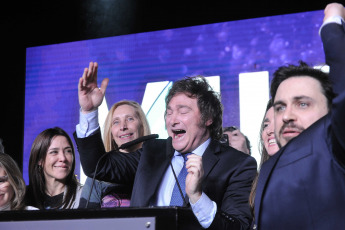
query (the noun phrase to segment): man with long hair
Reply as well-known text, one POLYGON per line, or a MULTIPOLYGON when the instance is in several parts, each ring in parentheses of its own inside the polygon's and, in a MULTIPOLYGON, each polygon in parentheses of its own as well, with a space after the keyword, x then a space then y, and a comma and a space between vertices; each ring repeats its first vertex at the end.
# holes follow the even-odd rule
MULTIPOLYGON (((215 93, 203 77, 192 77, 183 79, 174 83, 166 98, 166 109, 165 116, 166 128, 170 138, 166 140, 152 140, 146 141, 141 149, 127 154, 108 154, 100 163, 96 178, 103 180, 107 180, 117 183, 134 185, 131 200, 131 206, 139 207, 158 206, 190 206, 198 222, 195 228, 224 229, 248 229, 251 217, 248 201, 251 185, 256 173, 256 162, 254 158, 231 147, 220 144, 219 140, 222 134, 222 106, 219 95, 215 93)), ((102 102, 96 95, 104 95, 108 80, 103 81, 101 88, 97 88, 97 78, 93 62, 85 72, 79 83, 79 102, 84 113, 94 110, 100 104, 95 102, 102 102)), ((92 176, 98 159, 104 154, 105 150, 102 146, 100 135, 99 131, 85 138, 75 138, 81 157, 81 161, 87 175, 92 176)))

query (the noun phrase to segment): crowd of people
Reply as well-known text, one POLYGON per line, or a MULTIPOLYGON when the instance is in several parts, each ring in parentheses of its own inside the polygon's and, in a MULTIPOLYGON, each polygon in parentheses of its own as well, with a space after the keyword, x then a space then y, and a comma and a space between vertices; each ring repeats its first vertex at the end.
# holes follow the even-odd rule
POLYGON ((175 206, 190 207, 202 229, 341 229, 345 223, 345 133, 344 129, 345 107, 345 41, 345 10, 343 5, 334 2, 325 8, 325 17, 319 33, 324 45, 326 63, 331 67, 329 75, 302 62, 297 65, 280 66, 274 74, 270 89, 271 97, 267 105, 259 132, 261 160, 258 171, 256 161, 251 155, 251 147, 248 139, 237 127, 222 127, 223 106, 219 95, 213 91, 203 76, 188 77, 174 82, 166 97, 165 124, 169 139, 149 139, 144 142, 135 141, 152 133, 143 111, 137 102, 125 100, 116 103, 111 107, 104 125, 104 133, 102 137, 98 120, 98 108, 104 98, 109 79, 104 78, 99 89, 97 82, 98 63, 92 61, 78 82, 78 93, 80 108, 80 120, 74 135, 84 172, 88 177, 84 185, 80 184, 75 175, 75 152, 72 140, 66 132, 58 127, 46 129, 37 136, 32 145, 29 163, 29 185, 25 185, 20 169, 0 143, 0 211, 11 210, 28 210, 126 207, 175 206))

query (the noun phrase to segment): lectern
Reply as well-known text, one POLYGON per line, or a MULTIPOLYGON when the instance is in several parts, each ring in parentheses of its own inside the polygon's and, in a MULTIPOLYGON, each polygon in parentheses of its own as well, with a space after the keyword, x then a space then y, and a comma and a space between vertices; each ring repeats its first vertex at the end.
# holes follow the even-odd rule
POLYGON ((115 229, 136 230, 185 230, 202 229, 193 213, 189 208, 174 207, 131 208, 86 209, 54 210, 41 210, 19 211, 6 211, 0 212, 0 230, 16 230, 20 229, 31 230, 33 229, 38 230, 85 230, 89 229, 98 230, 111 230, 115 229))

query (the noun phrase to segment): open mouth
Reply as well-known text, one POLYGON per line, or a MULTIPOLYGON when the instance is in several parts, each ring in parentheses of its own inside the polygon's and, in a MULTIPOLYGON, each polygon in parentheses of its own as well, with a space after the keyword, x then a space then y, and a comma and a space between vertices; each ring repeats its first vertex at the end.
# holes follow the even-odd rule
POLYGON ((176 139, 176 138, 180 138, 187 132, 185 130, 179 129, 177 130, 172 130, 173 134, 173 138, 176 139))
POLYGON ((119 138, 122 139, 126 139, 131 137, 132 135, 133 137, 133 133, 129 133, 129 134, 120 135, 119 138))
POLYGON ((273 139, 268 140, 268 144, 271 145, 275 145, 276 143, 276 139, 273 138, 273 139))

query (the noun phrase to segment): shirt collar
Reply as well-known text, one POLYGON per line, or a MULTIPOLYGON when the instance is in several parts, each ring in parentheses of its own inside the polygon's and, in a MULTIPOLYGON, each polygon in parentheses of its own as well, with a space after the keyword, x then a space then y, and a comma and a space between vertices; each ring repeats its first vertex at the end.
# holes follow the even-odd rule
MULTIPOLYGON (((204 143, 199 146, 194 150, 193 149, 192 153, 197 155, 199 156, 202 156, 203 155, 211 140, 211 138, 208 138, 204 143)), ((181 155, 178 151, 175 150, 174 155, 174 156, 181 155)))

